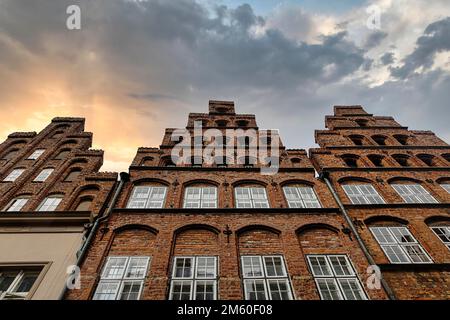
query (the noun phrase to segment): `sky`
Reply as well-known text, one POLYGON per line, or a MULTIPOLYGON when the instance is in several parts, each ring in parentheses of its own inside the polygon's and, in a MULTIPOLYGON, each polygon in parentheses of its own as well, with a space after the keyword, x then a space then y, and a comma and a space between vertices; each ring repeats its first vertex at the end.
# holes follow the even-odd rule
POLYGON ((208 100, 235 100, 237 113, 255 113, 260 128, 278 129, 287 148, 315 148, 314 130, 324 128, 324 116, 332 113, 333 105, 363 105, 369 113, 394 116, 401 124, 417 130, 431 130, 450 143, 450 4, 448 0, 338 0, 334 1, 308 0, 277 1, 273 0, 147 0, 0 0, 0 116, 3 120, 0 129, 0 141, 14 131, 40 131, 56 116, 86 117, 86 130, 94 133, 93 148, 105 150, 104 171, 126 171, 139 147, 157 147, 161 143, 165 127, 184 128, 189 112, 207 112, 208 100), (68 5, 80 6, 81 30, 69 30, 66 26, 68 5), (366 23, 372 18, 375 11, 380 13, 378 23, 366 23))

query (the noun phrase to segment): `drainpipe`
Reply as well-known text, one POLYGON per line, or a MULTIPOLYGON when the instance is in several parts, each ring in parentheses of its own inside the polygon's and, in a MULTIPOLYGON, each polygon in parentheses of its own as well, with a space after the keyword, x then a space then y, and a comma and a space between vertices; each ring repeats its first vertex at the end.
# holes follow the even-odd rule
MULTIPOLYGON (((329 179, 328 180, 329 173, 321 171, 320 178, 324 180, 327 186, 331 192, 339 207, 343 215, 345 220, 350 228, 351 231, 354 235, 359 245, 367 259, 370 265, 376 266, 380 270, 361 237, 343 204, 339 196, 333 187, 329 179)), ((394 293, 382 276, 380 280, 381 284, 388 296, 390 300, 396 300, 396 297, 394 293)))
MULTIPOLYGON (((124 184, 129 181, 129 174, 125 172, 120 172, 120 178, 118 186, 115 189, 114 194, 106 210, 104 215, 101 217, 96 219, 89 232, 87 238, 84 242, 81 248, 78 252, 78 257, 76 262, 76 266, 79 267, 84 259, 84 258, 98 228, 102 222, 108 219, 113 209, 122 190, 124 184)), ((60 295, 58 300, 62 300, 64 297, 67 290, 67 285, 66 283, 60 295)))

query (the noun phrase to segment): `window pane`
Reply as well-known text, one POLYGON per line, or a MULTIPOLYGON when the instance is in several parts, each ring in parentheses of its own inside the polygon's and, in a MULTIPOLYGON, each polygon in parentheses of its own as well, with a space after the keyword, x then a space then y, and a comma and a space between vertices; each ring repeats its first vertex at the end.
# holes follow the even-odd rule
POLYGON ((262 265, 260 257, 242 257, 243 271, 244 278, 245 277, 262 277, 263 275, 262 265))
POLYGON ((128 265, 127 270, 125 277, 128 278, 144 278, 147 268, 149 259, 145 257, 131 257, 128 265))
POLYGON ((22 175, 22 173, 26 170, 24 169, 13 169, 9 174, 3 181, 8 182, 13 182, 22 175))
POLYGON ((346 276, 353 275, 354 273, 352 269, 345 256, 330 256, 329 259, 330 263, 335 275, 338 276, 346 276))
POLYGON ((449 194, 450 192, 450 184, 441 184, 441 187, 445 189, 449 194))
POLYGON ((140 295, 140 293, 143 283, 142 281, 124 281, 122 287, 122 291, 120 295, 120 300, 138 300, 140 295))
POLYGON ((34 180, 36 182, 45 182, 47 179, 51 174, 54 170, 55 169, 43 169, 39 174, 34 180))
POLYGON ((316 281, 322 300, 341 300, 343 299, 335 279, 326 278, 322 279, 318 278, 320 279, 316 279, 316 281))
POLYGON ((103 272, 102 277, 104 279, 120 279, 123 277, 125 269, 128 259, 127 257, 109 257, 108 260, 103 272))
POLYGON ((286 276, 284 269, 283 262, 281 258, 282 257, 264 257, 264 260, 267 274, 265 275, 268 277, 279 277, 286 276))
POLYGON ((128 203, 127 208, 163 208, 166 192, 167 187, 138 186, 135 186, 133 190, 132 195, 128 203))
POLYGON ((192 285, 192 281, 186 281, 174 280, 173 282, 172 280, 172 284, 171 297, 170 295, 171 300, 190 300, 191 296, 192 285))
POLYGON ((394 263, 405 263, 409 262, 409 259, 399 245, 383 245, 382 248, 391 262, 394 263))
POLYGON ((198 257, 197 260, 197 268, 196 277, 201 278, 215 278, 216 276, 216 258, 214 257, 198 257))
POLYGON ((403 247, 407 253, 413 263, 426 263, 431 262, 430 258, 427 256, 421 246, 417 244, 412 244, 414 245, 404 245, 403 247))
POLYGON ((94 295, 93 300, 115 300, 117 293, 119 289, 120 283, 119 281, 100 281, 95 294, 94 295))
POLYGON ((176 258, 175 261, 175 272, 174 277, 179 278, 191 278, 193 275, 192 271, 193 267, 193 258, 176 258))
POLYGON ((366 297, 361 287, 359 282, 355 279, 338 279, 341 288, 344 296, 346 300, 364 300, 367 298, 366 297))
POLYGON ((276 279, 272 280, 268 280, 268 285, 270 293, 270 296, 272 300, 292 300, 292 297, 290 288, 287 279, 276 279))
POLYGON ((195 282, 195 300, 214 300, 215 298, 215 281, 208 281, 200 280, 195 282))
POLYGON ((265 281, 263 280, 245 280, 244 283, 244 287, 247 301, 248 300, 267 300, 267 297, 265 287, 265 281))
POLYGON ((58 197, 49 197, 44 200, 38 210, 39 211, 55 211, 58 206, 62 200, 62 198, 58 197))
POLYGON ((407 203, 436 203, 437 201, 430 195, 428 191, 424 189, 421 185, 417 184, 408 185, 394 184, 392 186, 403 199, 407 203))
POLYGON ((308 256, 308 261, 314 276, 331 276, 332 274, 331 270, 329 266, 325 256, 308 256))
POLYGON ((442 242, 448 246, 450 245, 450 227, 447 227, 444 226, 440 227, 433 227, 432 229, 435 233, 441 240, 442 242))
POLYGON ((9 207, 8 207, 6 211, 11 212, 21 211, 24 206, 25 206, 28 201, 28 199, 26 198, 18 198, 14 200, 13 201, 9 207))

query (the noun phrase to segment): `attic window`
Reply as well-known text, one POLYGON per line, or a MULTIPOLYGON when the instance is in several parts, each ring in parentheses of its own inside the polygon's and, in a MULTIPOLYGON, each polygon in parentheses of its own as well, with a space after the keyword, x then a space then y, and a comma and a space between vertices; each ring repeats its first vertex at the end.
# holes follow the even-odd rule
POLYGON ((355 122, 361 127, 366 127, 368 123, 368 120, 366 119, 356 119, 355 122))
POLYGON ((372 136, 372 138, 378 145, 382 146, 386 145, 386 137, 384 136, 378 135, 374 135, 376 136, 372 136))
POLYGON ((358 157, 354 155, 345 155, 341 157, 343 158, 342 159, 348 167, 354 168, 358 167, 358 165, 357 163, 358 157))
POLYGON ((239 120, 237 121, 236 122, 237 126, 240 127, 247 127, 249 123, 247 120, 239 120))
POLYGON ((294 164, 299 164, 301 161, 301 159, 299 158, 291 158, 291 162, 294 164))
POLYGON ((221 113, 227 113, 228 109, 229 108, 223 107, 217 107, 216 110, 216 112, 221 113))
POLYGON ((404 135, 394 135, 394 138, 402 145, 407 145, 408 143, 408 136, 404 135))
POLYGON ((349 136, 350 140, 352 140, 352 141, 355 145, 359 146, 363 145, 364 138, 363 136, 355 135, 351 135, 353 136, 349 136))
POLYGON ((227 120, 217 120, 216 123, 218 127, 226 127, 228 122, 227 120))
POLYGON ((383 156, 377 155, 369 155, 368 157, 371 162, 372 162, 375 167, 383 167, 383 162, 382 164, 383 158, 383 156))
POLYGON ((409 166, 409 156, 405 155, 393 155, 392 157, 394 158, 399 165, 405 167, 409 166))

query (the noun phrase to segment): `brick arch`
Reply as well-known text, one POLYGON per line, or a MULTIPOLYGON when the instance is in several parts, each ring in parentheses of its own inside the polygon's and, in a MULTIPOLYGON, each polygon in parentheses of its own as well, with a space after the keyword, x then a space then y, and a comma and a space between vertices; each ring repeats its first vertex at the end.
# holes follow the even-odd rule
POLYGON ((400 182, 411 182, 419 184, 420 184, 424 183, 421 180, 409 177, 400 176, 396 176, 389 179, 386 181, 390 184, 400 182))
POLYGON ((398 217, 390 215, 375 215, 365 219, 364 222, 367 225, 372 225, 377 223, 390 222, 394 222, 405 226, 409 224, 409 221, 405 219, 398 217))
POLYGON ((213 256, 218 255, 221 249, 219 238, 220 230, 213 226, 205 224, 191 224, 189 225, 181 226, 173 232, 173 237, 171 253, 171 261, 173 256, 192 255, 206 255, 213 256))
POLYGON ((251 225, 241 228, 236 231, 236 242, 239 255, 261 255, 280 254, 284 254, 284 246, 281 237, 281 231, 266 225, 251 225))
POLYGON ((300 179, 289 179, 279 183, 280 187, 284 187, 290 185, 305 185, 310 187, 314 187, 315 185, 315 183, 311 181, 300 179))
POLYGON ((97 184, 89 184, 80 187, 74 191, 72 196, 71 197, 68 202, 68 207, 71 208, 75 209, 75 206, 79 203, 79 199, 91 197, 93 203, 94 201, 101 189, 101 186, 97 184))
POLYGON ((217 187, 221 184, 220 183, 216 181, 208 179, 193 179, 195 180, 190 180, 183 183, 183 188, 189 187, 195 185, 211 185, 217 187))
POLYGON ((142 179, 138 179, 132 182, 132 185, 135 186, 149 184, 161 184, 167 186, 168 186, 171 184, 167 181, 162 179, 154 178, 140 178, 142 179))
POLYGON ((444 222, 445 223, 450 224, 450 216, 430 216, 432 217, 428 217, 423 221, 429 226, 431 226, 436 223, 440 223, 444 222))
POLYGON ((450 177, 443 177, 436 179, 436 183, 440 184, 445 183, 449 183, 450 185, 450 177))
POLYGON ((353 182, 357 182, 374 183, 371 179, 359 177, 353 176, 346 176, 348 177, 343 177, 337 180, 339 181, 336 181, 340 184, 350 183, 353 182))
POLYGON ((309 224, 302 226, 296 230, 297 239, 302 251, 306 254, 320 253, 324 250, 329 253, 334 251, 332 250, 341 251, 344 246, 339 229, 331 225, 322 223, 316 223, 314 224, 309 224))
POLYGON ((259 185, 262 187, 267 187, 268 184, 266 182, 254 179, 241 179, 243 180, 239 180, 232 183, 232 186, 233 188, 238 187, 244 185, 259 185))
POLYGON ((115 229, 112 234, 108 250, 108 255, 138 256, 153 256, 155 251, 155 243, 158 231, 154 228, 150 226, 135 224, 121 226, 115 229))

